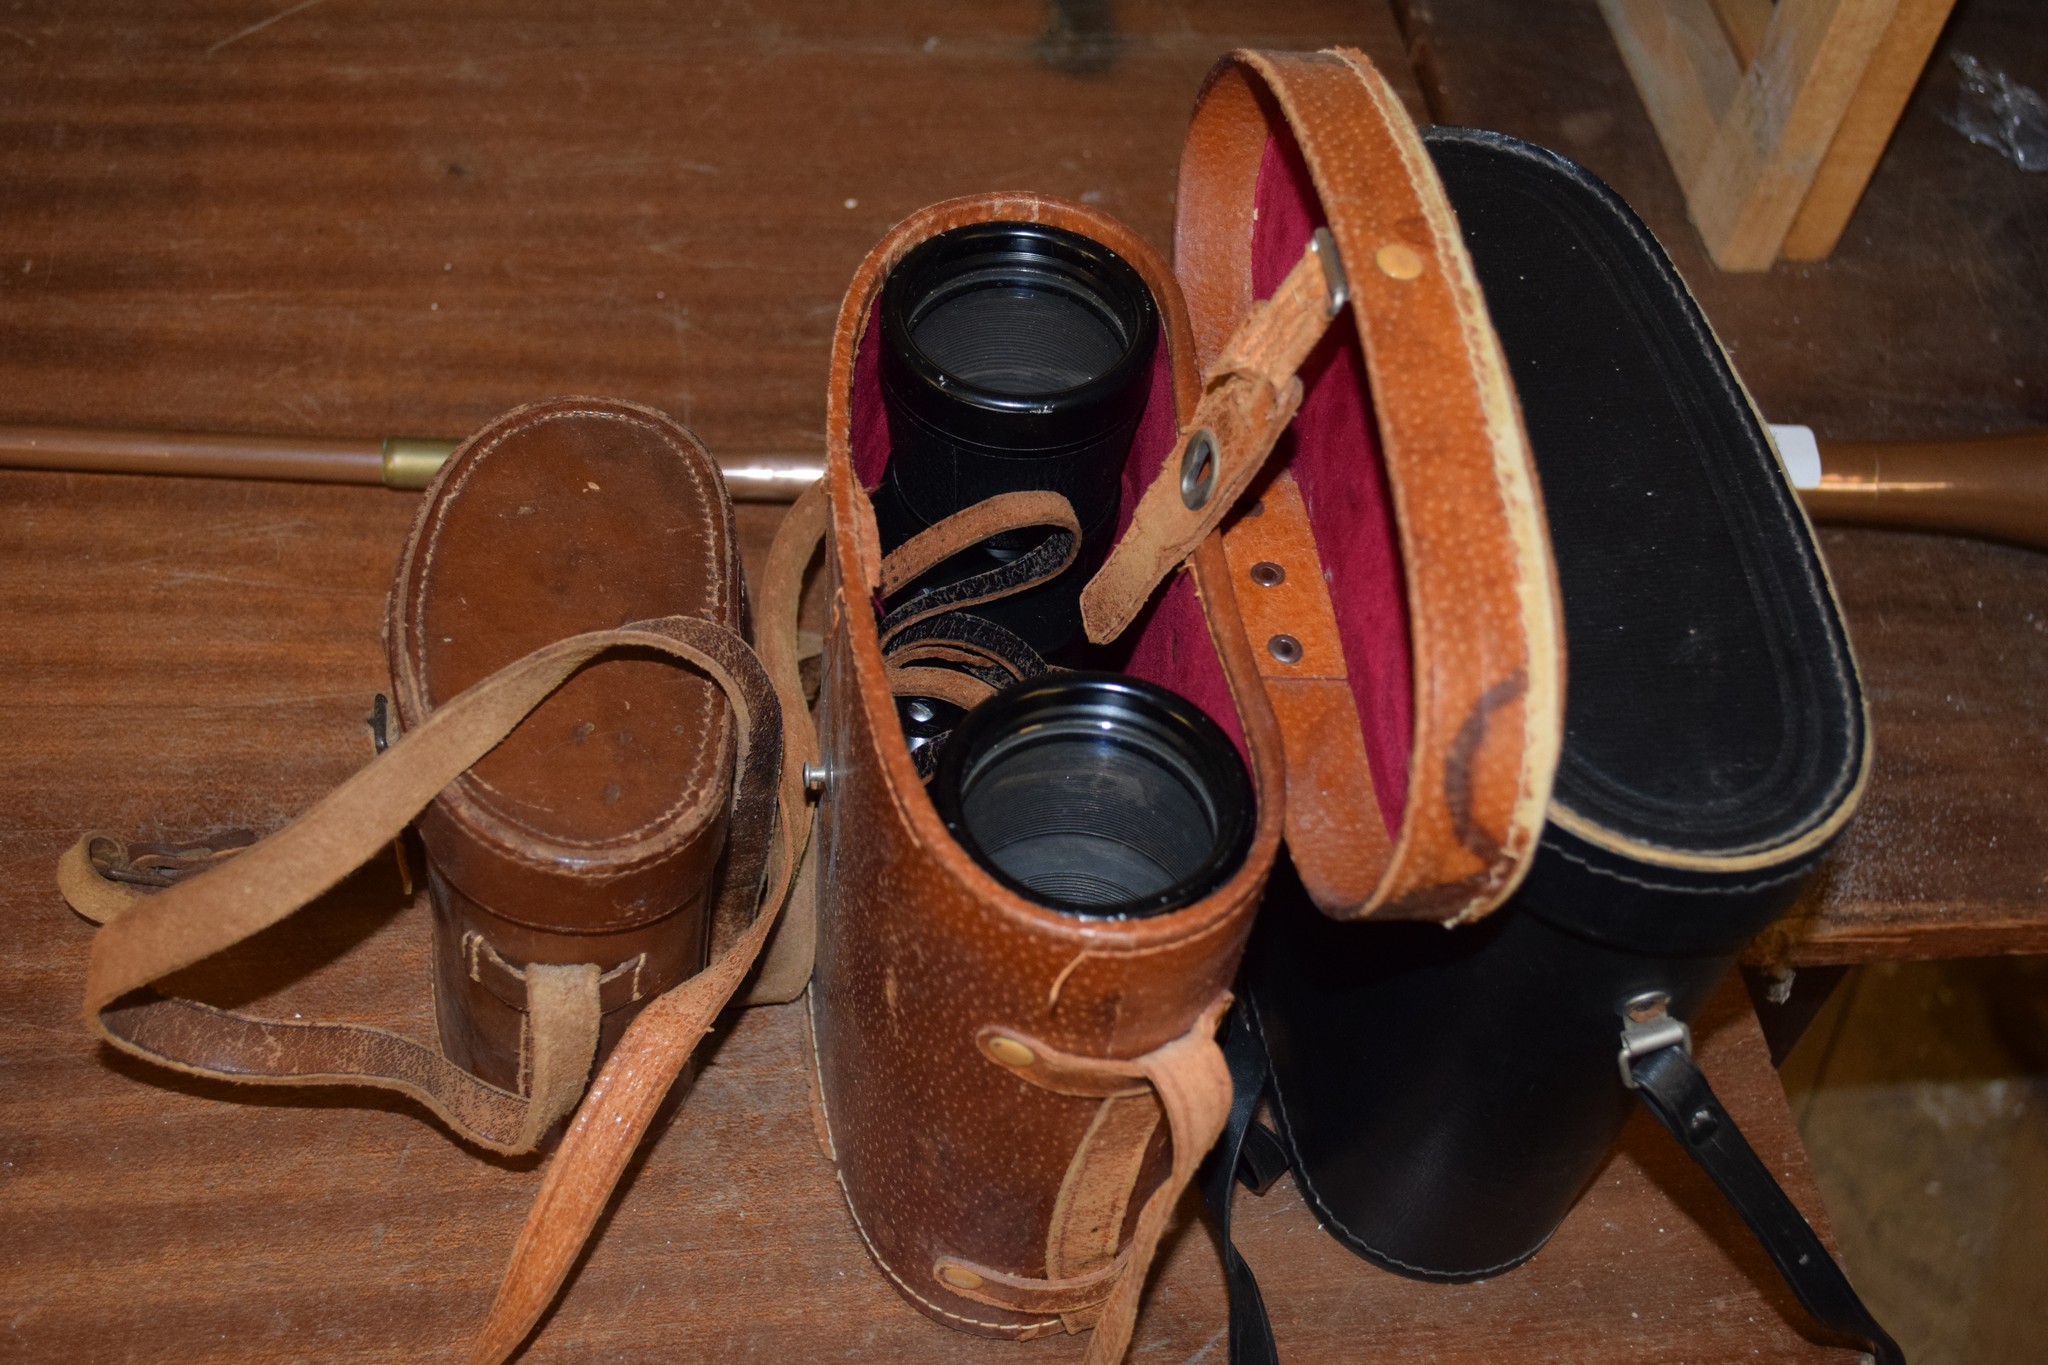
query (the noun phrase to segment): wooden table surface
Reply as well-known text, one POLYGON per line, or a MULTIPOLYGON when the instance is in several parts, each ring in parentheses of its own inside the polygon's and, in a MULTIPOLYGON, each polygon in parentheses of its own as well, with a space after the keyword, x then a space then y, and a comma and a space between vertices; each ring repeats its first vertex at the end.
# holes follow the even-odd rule
MULTIPOLYGON (((1566 6, 1551 31, 1477 0, 1405 5, 1406 33, 1377 4, 1283 3, 1248 11, 1168 3, 757 5, 375 3, 21 4, 0 13, 0 421, 337 434, 459 434, 514 403, 558 392, 608 392, 666 407, 724 453, 819 451, 828 327, 851 268, 889 223, 923 203, 966 190, 1022 186, 1094 201, 1166 244, 1178 143, 1200 75, 1228 47, 1360 43, 1390 67, 1418 112, 1496 123, 1586 157, 1643 209, 1697 283, 1655 162, 1630 151, 1637 116, 1590 4, 1566 6), (1567 96, 1610 121, 1602 129, 1554 106, 1567 96)), ((538 1173, 460 1148, 406 1102, 176 1080, 98 1049, 75 1017, 90 929, 60 905, 51 863, 84 827, 170 835, 280 824, 366 759, 383 590, 415 503, 378 490, 24 473, 0 475, 0 894, 0 1357, 30 1359, 445 1358, 481 1314, 538 1173)), ((1824 535, 1870 686, 1881 758, 1865 815, 1782 953, 1796 962, 2048 948, 2040 753, 2048 722, 2048 559, 2016 550, 1868 531, 1824 535)), ((898 1300, 864 1258, 807 1129, 797 1015, 769 1008, 740 1017, 643 1162, 529 1358, 1079 1359, 1080 1340, 1000 1346, 939 1329, 898 1300)), ((1732 1216, 1650 1125, 1639 1122, 1559 1237, 1527 1268, 1479 1287, 1423 1287, 1369 1269, 1319 1234, 1291 1191, 1243 1202, 1240 1222, 1290 1360, 1827 1359, 1732 1216)), ((422 937, 382 866, 190 982, 216 999, 429 1028, 422 937)), ((1728 1104, 1809 1209, 1815 1194, 1752 1018, 1731 996, 1702 1046, 1728 1104)), ((1133 1359, 1220 1360, 1221 1288, 1208 1234, 1184 1223, 1141 1319, 1133 1359)), ((1778 302, 1703 286, 1702 297, 1773 416, 1839 420, 1842 407, 1785 408, 1849 362, 1774 342, 1778 302)), ((1793 283, 1844 313, 1883 276, 1852 232, 1836 262, 1793 283)), ((1940 372, 1896 381, 1957 390, 1961 428, 2038 403, 1940 372)), ((1886 393, 1846 435, 1897 434, 1938 408, 1886 393)), ((778 511, 748 507, 741 530, 757 555, 778 511)))

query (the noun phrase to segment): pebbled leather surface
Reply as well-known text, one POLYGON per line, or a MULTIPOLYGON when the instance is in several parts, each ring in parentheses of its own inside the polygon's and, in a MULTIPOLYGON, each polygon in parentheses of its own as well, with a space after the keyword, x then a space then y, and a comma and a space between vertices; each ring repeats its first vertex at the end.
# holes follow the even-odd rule
MULTIPOLYGON (((1464 921, 1486 914, 1516 887, 1534 855, 1561 743, 1564 651, 1542 502, 1507 372, 1447 201, 1407 114, 1362 54, 1341 49, 1315 53, 1238 52, 1217 66, 1203 92, 1183 154, 1175 253, 1202 364, 1211 364, 1257 296, 1263 257, 1292 263, 1318 220, 1334 233, 1351 287, 1351 305, 1323 343, 1351 350, 1348 360, 1311 358, 1304 410, 1274 458, 1297 476, 1317 557, 1288 573, 1321 572, 1331 583, 1345 663, 1327 661, 1293 679, 1263 668, 1266 690, 1289 742, 1287 843, 1304 882, 1327 914, 1464 921), (1370 766, 1342 777, 1310 761, 1334 715, 1329 679, 1347 677, 1370 766), (1406 603, 1406 639, 1387 638, 1388 612, 1362 613, 1361 600, 1386 593, 1388 574, 1406 603), (1370 393, 1347 404, 1338 391, 1356 373, 1370 393), (1390 812, 1386 838, 1360 834, 1383 811, 1390 812), (1410 665, 1388 676, 1387 657, 1405 646, 1410 665), (1376 500, 1375 447, 1391 502, 1376 500), (1365 541, 1390 536, 1398 543, 1397 559, 1365 541), (1311 181, 1304 187, 1274 173, 1292 167, 1311 181), (1291 213, 1293 195, 1313 200, 1291 213)), ((1224 537, 1270 533, 1244 517, 1224 537)))
MULTIPOLYGON (((856 471, 854 396, 863 329, 884 273, 917 241, 961 223, 998 219, 1044 220, 1096 236, 1138 268, 1161 305, 1163 343, 1172 352, 1175 407, 1185 416, 1196 397, 1192 349, 1177 286, 1155 251, 1099 212, 1035 196, 992 194, 938 204, 897 226, 858 270, 840 314, 829 399, 827 484, 832 506, 828 562, 836 582, 819 709, 821 754, 830 774, 819 806, 820 936, 811 997, 821 1121, 856 1225, 882 1270, 919 1309, 957 1329, 1022 1338, 1062 1330, 1060 1315, 1003 1309, 956 1292, 933 1273, 941 1263, 973 1265, 1029 1280, 1047 1276, 1047 1244, 1064 1179, 1103 1100, 1049 1091, 1012 1074, 978 1046, 985 1027, 1009 1028, 1076 1056, 1132 1060, 1186 1034, 1228 988, 1280 833, 1279 742, 1238 629, 1218 629, 1214 650, 1237 698, 1259 802, 1259 826, 1244 868, 1218 893, 1180 912, 1127 923, 1074 921, 1015 897, 981 871, 946 833, 915 775, 888 687, 870 599, 881 572, 870 508, 856 471)), ((1197 554, 1194 579, 1212 623, 1236 614, 1219 547, 1213 541, 1197 554)), ((1157 1131, 1142 1161, 1120 1241, 1128 1243, 1138 1210, 1168 1172, 1164 1131, 1157 1131)))
MULTIPOLYGON (((734 740, 729 704, 708 679, 669 663, 629 656, 599 661, 568 680, 523 725, 439 797, 420 820, 436 917, 436 997, 442 1044, 450 1059, 501 1088, 522 1087, 524 1013, 496 990, 466 942, 478 937, 509 964, 591 962, 638 984, 609 992, 600 1045, 608 1051, 641 1003, 703 967, 708 947, 706 894, 724 842, 734 740)), ((475 434, 450 460, 429 490, 396 572, 384 629, 399 727, 414 728, 444 700, 530 650, 580 632, 665 616, 696 616, 737 632, 744 613, 730 503, 712 458, 686 429, 654 410, 619 401, 566 398, 520 407, 475 434)))

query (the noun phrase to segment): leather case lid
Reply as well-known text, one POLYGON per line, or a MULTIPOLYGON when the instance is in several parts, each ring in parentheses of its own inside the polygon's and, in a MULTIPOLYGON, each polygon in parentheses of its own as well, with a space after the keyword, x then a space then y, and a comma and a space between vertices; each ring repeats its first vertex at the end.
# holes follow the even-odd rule
POLYGON ((1409 116, 1362 53, 1234 53, 1210 75, 1183 150, 1175 254, 1204 367, 1215 367, 1235 332, 1298 263, 1318 227, 1330 230, 1349 280, 1350 301, 1300 368, 1301 406, 1223 535, 1251 648, 1286 742, 1289 851, 1309 893, 1327 914, 1465 921, 1487 913, 1516 887, 1535 852, 1560 741, 1563 656, 1541 504, 1509 381, 1451 211, 1409 116))
MULTIPOLYGON (((1565 742, 1545 841, 1571 862, 1627 872, 1638 887, 1717 892, 1809 865, 1850 815, 1867 769, 1864 708, 1848 644, 1816 546, 1753 407, 1701 313, 1655 240, 1619 198, 1583 169, 1543 149, 1498 134, 1438 128, 1426 140, 1449 191, 1515 378, 1549 513, 1571 662, 1565 742)), ((1575 909, 1543 896, 1553 916, 1626 918, 1616 901, 1575 909)), ((1711 920, 1741 899, 1723 895, 1687 909, 1711 920)))
MULTIPOLYGON (((400 724, 410 729, 446 699, 534 649, 584 631, 672 615, 695 615, 737 631, 743 610, 730 507, 715 463, 690 433, 659 412, 612 400, 561 399, 516 409, 476 434, 451 458, 427 495, 395 581, 385 630, 400 724)), ((524 925, 556 932, 612 930, 661 918, 700 890, 718 854, 730 781, 733 739, 729 704, 710 681, 660 661, 623 657, 601 660, 571 679, 517 730, 440 796, 421 824, 438 868, 481 906, 524 925)))

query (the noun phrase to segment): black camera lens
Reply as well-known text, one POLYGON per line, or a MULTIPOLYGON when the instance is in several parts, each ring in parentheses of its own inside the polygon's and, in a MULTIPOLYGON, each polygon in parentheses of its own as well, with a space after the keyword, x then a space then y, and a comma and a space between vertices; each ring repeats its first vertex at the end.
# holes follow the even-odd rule
MULTIPOLYGON (((941 519, 1000 493, 1047 489, 1068 497, 1083 531, 1077 562, 1052 582, 974 610, 1012 630, 1042 653, 1051 653, 1077 636, 1079 589, 1105 555, 1112 535, 1123 467, 1146 404, 1158 326, 1155 302, 1137 271, 1101 244, 1074 232, 1038 224, 1003 222, 966 225, 922 242, 892 270, 882 290, 880 375, 892 446, 888 477, 875 502, 885 551, 941 519)), ((1024 552, 1036 541, 1029 532, 1000 536, 939 570, 929 587, 966 577, 1024 552)))
POLYGON ((1154 684, 1114 674, 1066 673, 1015 686, 972 709, 948 739, 929 792, 946 826, 983 868, 1019 895, 1052 909, 1089 918, 1133 918, 1159 914, 1191 904, 1220 886, 1240 867, 1255 823, 1250 782, 1236 749, 1218 727, 1188 701, 1154 684))

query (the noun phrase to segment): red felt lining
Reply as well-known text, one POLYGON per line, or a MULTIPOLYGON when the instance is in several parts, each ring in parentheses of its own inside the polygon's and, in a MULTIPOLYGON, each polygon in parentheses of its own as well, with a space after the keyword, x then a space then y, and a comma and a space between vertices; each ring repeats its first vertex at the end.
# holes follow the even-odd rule
MULTIPOLYGON (((1091 665, 1112 668, 1163 685, 1197 705, 1229 735, 1242 754, 1247 754, 1241 723, 1189 574, 1175 572, 1121 640, 1101 650, 1091 665)), ((890 440, 880 387, 878 296, 855 356, 850 412, 850 453, 856 478, 870 494, 879 486, 889 464, 890 440)), ((1163 333, 1154 357, 1147 405, 1136 432, 1123 476, 1117 526, 1119 537, 1129 523, 1139 497, 1162 467, 1177 441, 1171 358, 1163 333)))
MULTIPOLYGON (((1412 668, 1408 614, 1396 519, 1378 441, 1362 347, 1350 310, 1345 311, 1302 367, 1304 402, 1274 458, 1285 463, 1300 487, 1328 587, 1381 812, 1390 833, 1397 833, 1405 800, 1413 726, 1412 668)), ((1268 298, 1300 259, 1314 230, 1326 224, 1307 166, 1292 138, 1278 131, 1268 136, 1257 181, 1251 271, 1255 297, 1268 298)))

